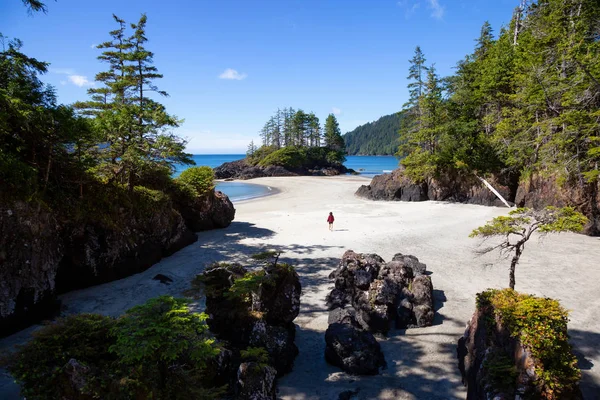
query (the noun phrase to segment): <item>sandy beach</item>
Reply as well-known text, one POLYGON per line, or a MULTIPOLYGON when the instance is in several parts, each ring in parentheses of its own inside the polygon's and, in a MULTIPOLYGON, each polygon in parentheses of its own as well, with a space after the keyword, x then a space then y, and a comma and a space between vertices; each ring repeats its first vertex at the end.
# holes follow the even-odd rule
MULTIPOLYGON (((145 272, 114 282, 61 295, 65 313, 92 312, 116 316, 135 305, 162 294, 182 295, 193 277, 214 261, 243 260, 264 249, 282 250, 282 259, 294 265, 300 275, 303 288, 301 311, 295 322, 297 326, 296 342, 300 350, 293 371, 279 381, 279 396, 283 399, 337 399, 340 392, 359 389, 355 399, 464 399, 466 395, 457 366, 456 344, 474 310, 475 294, 487 288, 502 288, 508 285, 508 261, 495 253, 480 257, 473 252, 481 241, 467 237, 471 231, 493 217, 506 214, 509 209, 434 202, 374 202, 354 197, 355 189, 369 181, 359 177, 344 176, 340 177, 295 177, 254 179, 250 182, 278 189, 275 195, 237 203, 235 221, 226 229, 200 233, 198 242, 163 260, 145 272), (387 338, 379 338, 388 366, 379 376, 357 377, 348 375, 324 362, 324 333, 327 327, 326 295, 333 286, 327 275, 337 267, 341 255, 348 249, 365 253, 377 253, 387 261, 396 253, 411 254, 426 264, 432 279, 436 304, 436 316, 432 327, 391 332, 387 338), (175 281, 167 286, 151 279, 160 272, 175 281), (334 232, 328 231, 326 217, 331 210, 335 216, 334 232)), ((569 329, 583 375, 581 386, 586 399, 600 399, 600 299, 598 293, 600 278, 600 239, 573 234, 562 234, 529 241, 516 271, 516 290, 557 299, 571 312, 569 329)), ((0 349, 11 347, 29 337, 32 327, 0 341, 0 349)), ((8 398, 15 390, 5 379, 0 381, 0 399, 8 398)))

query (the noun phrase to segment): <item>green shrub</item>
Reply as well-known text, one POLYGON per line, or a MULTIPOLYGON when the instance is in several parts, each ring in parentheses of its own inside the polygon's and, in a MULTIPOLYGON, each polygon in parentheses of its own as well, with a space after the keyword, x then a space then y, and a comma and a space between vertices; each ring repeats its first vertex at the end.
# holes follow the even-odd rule
POLYGON ((259 162, 259 166, 273 166, 271 165, 281 166, 285 168, 299 168, 303 166, 306 161, 306 154, 303 148, 295 147, 285 147, 271 153, 259 162))
POLYGON ((117 355, 124 377, 125 387, 120 389, 135 394, 144 393, 146 398, 161 399, 182 399, 208 397, 214 392, 210 389, 210 382, 205 382, 206 374, 205 368, 208 360, 220 353, 214 344, 214 339, 209 336, 206 323, 207 315, 190 312, 187 299, 178 299, 168 296, 161 296, 129 310, 125 315, 118 319, 112 332, 117 341, 109 349, 117 355))
POLYGON ((249 347, 245 350, 241 350, 240 353, 241 359, 245 362, 255 362, 261 364, 267 364, 269 360, 269 353, 265 348, 261 347, 249 347))
POLYGON ((205 321, 208 316, 191 312, 187 305, 187 300, 163 296, 129 310, 117 320, 99 315, 87 314, 70 316, 44 327, 33 334, 33 339, 19 350, 9 362, 9 370, 21 386, 21 393, 29 399, 139 399, 207 399, 219 397, 224 388, 212 387, 214 371, 207 370, 207 363, 220 352, 209 335, 205 321), (83 377, 86 386, 79 389, 73 388, 65 371, 65 366, 72 357, 89 370, 83 377))
POLYGON ((177 179, 179 183, 192 189, 197 196, 201 196, 214 190, 215 185, 214 180, 214 173, 211 167, 204 166, 199 167, 192 167, 185 170, 181 174, 177 179))
POLYGON ((64 367, 72 357, 82 364, 91 367, 93 378, 89 380, 87 385, 82 392, 99 399, 99 393, 105 391, 110 379, 110 374, 115 372, 113 366, 116 359, 115 355, 109 352, 109 347, 114 343, 114 339, 110 334, 110 330, 116 322, 111 318, 93 314, 82 314, 69 316, 58 320, 33 333, 33 339, 17 351, 9 365, 9 370, 21 387, 21 394, 28 399, 62 399, 67 389, 64 380, 64 367))
POLYGON ((491 290, 478 294, 477 299, 478 308, 484 310, 492 306, 494 314, 509 331, 513 337, 518 338, 522 345, 528 349, 537 362, 535 366, 537 375, 541 378, 540 388, 546 394, 548 399, 561 398, 561 393, 571 393, 581 377, 576 358, 572 353, 567 334, 568 313, 556 300, 518 293, 511 289, 491 290))
POLYGON ((248 163, 252 165, 256 165, 262 160, 272 153, 276 151, 278 149, 274 146, 264 146, 264 145, 260 147, 260 148, 253 152, 253 154, 247 158, 248 163))

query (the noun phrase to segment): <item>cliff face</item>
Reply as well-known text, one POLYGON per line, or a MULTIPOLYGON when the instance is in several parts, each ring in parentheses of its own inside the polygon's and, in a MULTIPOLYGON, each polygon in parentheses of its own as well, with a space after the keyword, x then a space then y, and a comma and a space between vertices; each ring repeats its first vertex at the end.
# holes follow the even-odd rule
POLYGON ((600 182, 590 184, 582 182, 565 182, 561 184, 555 176, 548 176, 544 177, 538 174, 535 174, 520 183, 516 195, 515 202, 518 207, 542 208, 548 206, 554 206, 559 207, 570 206, 574 207, 588 218, 589 222, 585 229, 585 234, 596 236, 600 235, 600 182))
POLYGON ((169 200, 145 212, 133 212, 125 207, 117 209, 112 221, 119 221, 117 226, 97 218, 81 221, 59 221, 59 216, 33 203, 16 202, 6 204, 0 210, 0 337, 16 331, 38 320, 49 316, 57 309, 56 295, 63 292, 115 280, 145 270, 161 259, 196 241, 195 231, 226 227, 233 219, 235 211, 227 196, 219 192, 198 200, 187 207, 186 219, 169 200))
MULTIPOLYGON (((357 196, 373 200, 404 201, 425 201, 429 200, 446 201, 493 206, 500 206, 504 205, 497 197, 474 176, 464 176, 442 177, 434 179, 428 179, 419 183, 415 183, 405 176, 402 169, 396 169, 392 173, 375 176, 369 185, 362 185, 356 192, 357 196)), ((486 180, 508 201, 514 200, 515 184, 506 179, 493 177, 486 180)))
POLYGON ((54 216, 44 208, 32 206, 23 202, 16 202, 7 207, 0 207, 0 336, 30 323, 35 319, 49 315, 55 307, 55 283, 58 265, 64 254, 64 247, 60 239, 60 228, 54 216))

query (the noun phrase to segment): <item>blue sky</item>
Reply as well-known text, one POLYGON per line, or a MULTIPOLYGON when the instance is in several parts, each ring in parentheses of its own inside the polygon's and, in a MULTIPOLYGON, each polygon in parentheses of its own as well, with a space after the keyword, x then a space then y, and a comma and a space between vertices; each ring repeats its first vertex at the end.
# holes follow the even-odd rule
POLYGON ((429 63, 435 63, 440 75, 450 75, 457 61, 471 52, 483 22, 488 20, 496 32, 509 21, 518 0, 345 0, 188 0, 184 1, 112 0, 93 1, 75 0, 47 0, 48 13, 29 16, 20 0, 1 0, 0 33, 23 40, 25 54, 51 63, 50 71, 43 79, 56 87, 60 103, 70 103, 87 98, 86 90, 93 84, 95 74, 103 70, 105 66, 95 59, 100 53, 93 45, 109 39, 108 32, 116 27, 112 17, 113 13, 129 22, 137 22, 142 12, 147 13, 148 49, 155 53, 155 64, 164 76, 157 84, 171 96, 162 100, 169 112, 185 119, 185 123, 175 133, 189 140, 188 150, 194 153, 243 153, 251 139, 258 141, 258 131, 278 107, 293 107, 315 112, 323 124, 328 113, 335 112, 343 133, 386 114, 399 111, 407 98, 408 61, 413 55, 415 46, 420 45, 429 63))

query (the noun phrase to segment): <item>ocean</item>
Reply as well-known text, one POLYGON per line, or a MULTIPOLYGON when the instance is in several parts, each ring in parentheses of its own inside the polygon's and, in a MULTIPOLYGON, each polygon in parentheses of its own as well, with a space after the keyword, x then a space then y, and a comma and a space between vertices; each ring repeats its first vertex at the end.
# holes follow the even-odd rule
MULTIPOLYGON (((390 172, 398 167, 398 159, 393 156, 347 156, 347 160, 344 164, 347 168, 351 168, 358 172, 363 176, 371 178, 375 176, 386 172, 390 172)), ((230 182, 218 182, 215 188, 228 195, 230 199, 234 202, 267 195, 271 189, 263 186, 245 182, 235 181, 230 182)), ((224 163, 241 159, 245 157, 245 154, 216 154, 214 155, 193 155, 193 159, 197 166, 207 166, 214 168, 219 166, 224 163)), ((174 174, 175 177, 189 166, 178 165, 174 174)))

